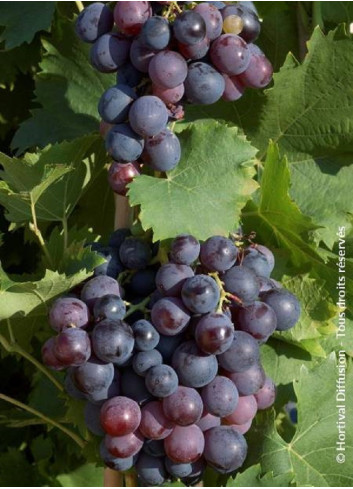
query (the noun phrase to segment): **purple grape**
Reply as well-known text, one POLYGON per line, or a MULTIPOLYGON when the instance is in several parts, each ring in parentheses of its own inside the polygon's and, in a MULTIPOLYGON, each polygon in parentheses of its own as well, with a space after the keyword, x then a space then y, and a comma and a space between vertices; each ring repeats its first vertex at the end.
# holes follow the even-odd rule
POLYGON ((131 42, 120 35, 113 33, 109 33, 103 35, 96 40, 91 49, 90 54, 91 62, 94 68, 101 72, 106 73, 115 72, 128 61, 131 42))
POLYGON ((144 137, 150 137, 155 136, 165 129, 168 121, 168 113, 165 104, 157 97, 149 95, 138 98, 132 105, 129 112, 129 121, 132 128, 136 133, 144 137))
POLYGON ((241 396, 245 396, 254 395, 258 390, 262 388, 266 380, 266 376, 264 371, 261 365, 256 364, 244 371, 239 373, 228 373, 224 370, 223 374, 232 380, 236 386, 240 395, 241 396))
POLYGON ((101 409, 100 405, 97 405, 90 402, 86 402, 84 409, 84 415, 85 423, 90 432, 97 436, 104 436, 105 433, 100 422, 100 409, 101 409))
POLYGON ((221 12, 224 19, 231 15, 235 15, 239 17, 242 21, 243 27, 239 35, 248 43, 251 43, 256 40, 260 33, 261 27, 257 14, 252 9, 247 6, 238 4, 236 5, 230 5, 225 7, 221 12))
POLYGON ((220 426, 221 422, 220 418, 211 414, 204 409, 201 419, 195 424, 204 432, 208 430, 213 427, 220 426))
POLYGON ((267 376, 263 387, 256 392, 255 397, 257 404, 257 409, 262 410, 267 409, 272 406, 275 400, 276 396, 276 387, 272 379, 267 376))
POLYGON ((189 463, 197 461, 203 453, 205 444, 203 433, 198 426, 194 425, 188 426, 176 426, 173 431, 165 440, 164 445, 167 456, 173 461, 177 463, 189 463))
POLYGON ((81 12, 77 18, 75 26, 75 31, 77 35, 82 41, 91 43, 97 40, 101 36, 111 30, 114 22, 113 15, 109 8, 100 2, 94 2, 88 6, 81 12))
POLYGON ((136 432, 128 434, 124 436, 115 436, 115 437, 108 435, 105 436, 105 445, 108 451, 114 456, 120 458, 125 458, 133 456, 137 454, 142 448, 144 440, 142 436, 138 430, 136 432))
POLYGON ((216 357, 213 355, 208 355, 204 353, 199 349, 194 341, 190 340, 180 345, 175 351, 172 360, 172 365, 175 369, 178 375, 180 383, 188 387, 199 388, 209 384, 214 379, 217 374, 218 368, 218 363, 216 357))
POLYGON ((225 74, 224 74, 222 75, 225 81, 225 89, 223 93, 222 98, 226 101, 235 101, 241 98, 244 93, 245 89, 245 88, 241 83, 238 76, 229 76, 225 74))
POLYGON ((193 9, 191 10, 187 10, 178 15, 174 22, 173 26, 173 30, 175 38, 180 42, 184 44, 192 45, 197 43, 206 37, 206 24, 202 16, 193 9))
POLYGON ((260 351, 258 343, 251 335, 245 332, 236 330, 233 334, 233 341, 227 351, 218 356, 218 361, 221 367, 222 367, 229 372, 243 372, 255 365, 257 365, 260 359, 260 351))
POLYGON ((145 242, 137 238, 129 238, 124 241, 120 247, 119 251, 119 255, 122 262, 125 267, 132 270, 138 270, 146 268, 152 257, 150 246, 145 242))
POLYGON ((136 101, 136 94, 132 88, 126 85, 119 84, 108 89, 104 92, 99 101, 98 110, 101 117, 105 122, 112 124, 122 123, 126 120, 128 115, 130 106, 135 99, 136 101))
POLYGON ((206 25, 206 35, 209 40, 212 41, 218 38, 222 33, 223 20, 221 12, 212 4, 207 2, 204 2, 197 5, 194 9, 204 20, 206 25))
POLYGON ((85 303, 78 299, 70 297, 63 297, 55 300, 49 311, 49 322, 51 326, 55 331, 59 332, 68 327, 85 328, 89 322, 89 311, 85 303))
POLYGON ((187 78, 184 83, 185 89, 185 94, 187 98, 191 103, 196 104, 210 105, 219 100, 224 92, 225 86, 224 80, 221 74, 209 64, 197 61, 189 65, 187 78))
POLYGON ((145 22, 151 17, 152 13, 149 1, 121 1, 116 3, 114 11, 114 19, 116 24, 120 31, 129 36, 135 36, 139 34, 145 22))
POLYGON ((120 288, 118 282, 114 279, 110 277, 104 275, 100 275, 89 280, 84 286, 81 293, 81 299, 87 304, 90 309, 93 309, 96 300, 106 295, 112 294, 120 297, 120 288))
POLYGON ((234 295, 244 303, 245 305, 254 302, 257 298, 259 294, 259 283, 256 275, 252 270, 245 266, 235 266, 226 271, 226 272, 222 277, 226 291, 234 295))
POLYGON ((141 156, 144 146, 143 138, 134 132, 128 124, 116 124, 107 134, 105 144, 107 152, 116 160, 122 162, 132 162, 136 160, 141 156))
POLYGON ((132 182, 135 177, 140 174, 140 165, 136 162, 123 163, 113 162, 109 169, 108 176, 108 182, 111 188, 116 194, 124 196, 126 195, 128 190, 127 185, 132 182))
POLYGON ((119 458, 112 455, 108 450, 105 444, 105 440, 103 439, 100 445, 100 456, 107 467, 113 470, 124 472, 132 468, 134 464, 134 457, 119 458))
POLYGON ((261 294, 261 300, 273 309, 277 318, 277 331, 284 331, 294 327, 299 319, 301 312, 300 304, 295 295, 284 289, 275 289, 261 294))
POLYGON ((255 88, 263 88, 267 86, 271 82, 273 73, 273 68, 271 63, 266 56, 262 55, 252 55, 249 66, 244 72, 239 75, 239 79, 242 84, 246 87, 255 88))
POLYGON ((176 237, 171 244, 170 253, 171 258, 175 264, 176 263, 186 265, 190 265, 197 260, 200 252, 200 244, 197 239, 190 235, 184 234, 176 237))
POLYGON ((173 88, 167 89, 169 88, 164 88, 154 84, 152 86, 153 95, 158 97, 167 105, 171 104, 174 105, 178 103, 182 98, 184 94, 185 90, 184 84, 183 83, 173 88))
POLYGON ((205 445, 204 456, 209 465, 219 472, 222 473, 229 473, 234 471, 243 465, 247 454, 247 444, 243 436, 230 426, 220 426, 218 427, 212 428, 205 433, 205 445))
POLYGON ((188 60, 199 60, 205 57, 210 47, 210 43, 209 39, 205 37, 205 38, 197 43, 192 45, 188 45, 179 43, 178 46, 180 53, 188 60))
POLYGON ((183 386, 179 386, 173 394, 163 399, 163 411, 167 418, 179 426, 187 426, 195 423, 201 419, 203 408, 202 400, 199 394, 195 389, 183 386))
POLYGON ((229 425, 239 433, 243 435, 247 433, 250 429, 252 424, 252 419, 249 421, 241 425, 235 424, 231 424, 229 425))
POLYGON ((276 280, 264 277, 258 277, 258 281, 260 286, 260 298, 262 293, 270 291, 270 290, 283 288, 281 284, 278 282, 276 280))
POLYGON ((247 423, 252 420, 255 416, 257 412, 257 403, 254 395, 250 395, 246 396, 240 396, 236 408, 231 413, 224 417, 226 422, 231 425, 235 424, 236 425, 243 425, 247 423))
POLYGON ((146 320, 142 319, 136 322, 132 325, 132 329, 134 334, 135 340, 135 348, 140 351, 149 351, 154 349, 158 344, 160 339, 160 335, 150 322, 146 320))
POLYGON ((135 69, 136 69, 140 72, 144 73, 148 73, 149 69, 149 65, 152 59, 156 55, 156 51, 150 49, 143 45, 140 39, 137 38, 132 42, 130 52, 130 58, 131 62, 135 69))
POLYGON ((96 250, 97 254, 106 260, 105 262, 95 268, 95 276, 102 275, 106 275, 115 279, 123 271, 123 267, 118 256, 117 252, 113 248, 109 247, 101 247, 96 250))
POLYGON ((173 336, 184 330, 188 324, 190 319, 190 315, 180 299, 172 297, 165 297, 156 302, 152 308, 151 313, 151 319, 154 326, 162 335, 173 336))
POLYGON ((184 265, 175 264, 171 263, 168 263, 161 266, 158 271, 156 277, 156 285, 158 290, 165 296, 176 297, 180 296, 183 284, 184 284, 187 278, 194 276, 194 273, 191 267, 184 265))
POLYGON ((236 322, 238 328, 253 336, 257 340, 262 342, 266 341, 275 330, 277 325, 277 318, 273 309, 265 303, 257 301, 251 305, 237 308, 235 312, 236 322))
POLYGON ((125 322, 120 320, 114 321, 109 319, 105 319, 97 324, 93 330, 91 338, 93 351, 98 358, 103 361, 112 363, 119 366, 124 365, 129 360, 132 355, 134 344, 133 332, 130 326, 125 322))
POLYGON ((118 320, 123 319, 126 313, 126 307, 124 301, 118 296, 109 294, 96 300, 94 306, 93 310, 95 319, 99 321, 103 319, 118 320))
POLYGON ((217 69, 223 73, 233 76, 234 75, 238 75, 246 70, 250 63, 250 52, 246 43, 241 37, 233 34, 224 34, 214 41, 211 47, 210 52, 212 62, 217 69))
POLYGON ((106 364, 93 357, 91 357, 85 364, 72 370, 72 378, 75 386, 83 393, 89 396, 91 401, 99 401, 107 399, 109 387, 112 385, 115 373, 113 364, 111 363, 106 364))
POLYGON ((213 354, 220 354, 226 351, 232 345, 234 334, 234 327, 228 316, 220 313, 211 313, 202 317, 197 324, 195 331, 195 339, 199 348, 206 353, 213 354))
POLYGON ((151 368, 147 373, 145 380, 145 382, 147 389, 153 396, 161 398, 167 397, 175 392, 178 386, 178 378, 176 373, 174 369, 167 365, 163 364, 151 368))
POLYGON ((158 51, 165 49, 168 45, 171 37, 169 23, 167 19, 163 17, 159 16, 153 16, 148 19, 143 26, 140 37, 141 41, 144 45, 150 49, 158 51))
POLYGON ((137 403, 133 400, 123 396, 116 396, 105 402, 102 407, 100 413, 100 421, 104 432, 112 436, 121 437, 135 432, 139 426, 141 419, 141 412, 137 403))
POLYGON ((166 172, 174 169, 179 162, 181 157, 181 146, 178 137, 167 128, 153 137, 146 138, 145 143, 145 151, 143 155, 145 161, 153 170, 166 172))
POLYGON ((87 362, 91 355, 91 343, 88 335, 84 330, 76 328, 71 328, 63 331, 54 339, 53 352, 55 356, 62 365, 69 366, 80 366, 87 362))
POLYGON ((216 309, 220 298, 220 291, 218 285, 212 277, 200 274, 186 280, 182 288, 182 298, 183 302, 188 309, 194 313, 199 314, 206 314, 216 309))
POLYGON ((204 242, 201 246, 200 261, 208 270, 213 271, 223 272, 231 268, 235 263, 238 253, 238 249, 230 239, 220 236, 213 236, 204 242))
POLYGON ((48 367, 54 370, 55 370, 59 371, 64 369, 65 367, 62 362, 58 360, 54 353, 55 342, 55 338, 51 337, 44 343, 41 350, 42 358, 43 363, 48 367))
POLYGON ((173 422, 166 417, 163 411, 162 403, 159 401, 152 401, 147 404, 142 408, 141 413, 141 421, 139 429, 144 436, 149 439, 154 440, 160 440, 164 439, 171 434, 175 426, 173 422))
POLYGON ((135 372, 140 376, 145 377, 149 369, 163 363, 163 358, 159 351, 155 349, 152 350, 141 352, 136 353, 133 358, 132 365, 135 372))
POLYGON ((239 397, 238 392, 233 382, 228 378, 221 376, 216 376, 208 385, 202 388, 201 395, 206 410, 215 416, 224 417, 233 412, 237 406, 239 397))

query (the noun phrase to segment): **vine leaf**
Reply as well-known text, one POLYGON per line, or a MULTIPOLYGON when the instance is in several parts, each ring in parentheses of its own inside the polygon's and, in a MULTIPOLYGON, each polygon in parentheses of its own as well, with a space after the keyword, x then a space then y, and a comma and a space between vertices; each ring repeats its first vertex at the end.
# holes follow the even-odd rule
POLYGON ((90 463, 77 468, 71 472, 64 474, 64 473, 57 476, 58 481, 62 486, 69 487, 103 487, 103 467, 97 467, 96 464, 90 463))
POLYGON ((239 222, 240 212, 251 194, 258 186, 252 178, 254 174, 254 158, 256 151, 236 129, 214 121, 209 121, 198 124, 192 124, 179 135, 182 149, 182 158, 177 168, 167 174, 167 178, 159 179, 145 175, 137 177, 130 185, 129 196, 131 205, 141 205, 140 218, 144 229, 152 228, 156 240, 170 238, 182 233, 190 233, 200 239, 205 239, 211 235, 226 234, 235 229, 239 222))
MULTIPOLYGON (((353 432, 352 427, 347 421, 353 417, 353 392, 347 388, 345 405, 346 435, 346 448, 345 452, 346 462, 342 464, 336 463, 336 442, 338 438, 338 431, 336 423, 339 419, 336 397, 336 382, 338 373, 336 357, 332 354, 312 370, 302 367, 299 380, 293 384, 297 399, 298 422, 295 434, 288 444, 278 433, 272 411, 268 413, 262 413, 257 417, 255 427, 251 434, 255 449, 260 456, 260 461, 263 472, 272 471, 275 476, 291 471, 295 472, 295 481, 297 486, 327 487, 332 486, 351 486, 353 479, 353 432)), ((352 385, 353 377, 353 371, 350 364, 346 372, 346 386, 352 385)))
POLYGON ((4 40, 6 49, 10 49, 18 46, 25 42, 30 43, 33 39, 36 33, 40 31, 49 29, 55 12, 56 2, 48 1, 26 3, 28 2, 18 2, 4 1, 0 3, 0 25, 5 27, 0 36, 0 42, 4 40))
POLYGON ((259 463, 250 467, 242 473, 239 473, 234 477, 229 478, 227 482, 226 487, 290 487, 292 482, 294 478, 294 472, 289 472, 275 476, 270 472, 262 475, 261 467, 259 463))

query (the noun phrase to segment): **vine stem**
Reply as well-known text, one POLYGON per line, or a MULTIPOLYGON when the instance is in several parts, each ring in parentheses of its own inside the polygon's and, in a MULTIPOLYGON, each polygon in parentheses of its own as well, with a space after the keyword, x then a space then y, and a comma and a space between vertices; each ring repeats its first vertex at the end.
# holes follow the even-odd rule
POLYGON ((124 319, 128 317, 137 311, 141 311, 144 312, 146 307, 146 306, 150 300, 150 295, 143 300, 137 304, 134 304, 130 305, 129 303, 130 306, 126 314, 125 315, 124 319))
POLYGON ((16 353, 23 357, 31 363, 40 371, 63 393, 64 389, 61 383, 37 360, 31 355, 22 348, 15 340, 12 330, 11 325, 8 319, 8 326, 10 338, 10 342, 2 335, 0 335, 0 343, 5 350, 10 353, 16 353))
POLYGON ((75 3, 79 12, 82 12, 80 11, 84 10, 84 6, 82 1, 75 1, 75 3))
POLYGON ((42 248, 44 254, 46 258, 49 265, 53 268, 53 262, 45 243, 43 236, 38 226, 36 213, 35 206, 32 196, 30 197, 31 201, 31 210, 32 220, 33 222, 29 224, 29 226, 30 230, 34 233, 38 240, 42 248))
POLYGON ((78 446, 83 449, 85 445, 85 441, 82 439, 75 433, 64 426, 60 423, 47 416, 33 408, 18 401, 4 394, 0 393, 0 399, 19 408, 32 414, 46 422, 48 424, 50 424, 60 430, 68 436, 74 441, 75 441, 78 446))

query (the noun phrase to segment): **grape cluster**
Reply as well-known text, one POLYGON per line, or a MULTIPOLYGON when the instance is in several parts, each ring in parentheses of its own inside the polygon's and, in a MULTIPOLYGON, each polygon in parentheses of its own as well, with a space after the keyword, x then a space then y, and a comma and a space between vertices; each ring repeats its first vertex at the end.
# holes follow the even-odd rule
POLYGON ((183 103, 210 105, 222 98, 227 101, 239 100, 246 88, 263 88, 270 83, 273 71, 271 64, 259 47, 254 44, 260 32, 260 22, 252 2, 172 2, 118 1, 113 12, 104 3, 92 3, 80 13, 76 23, 76 32, 80 39, 93 44, 91 50, 91 62, 94 68, 104 73, 117 72, 117 83, 103 93, 98 105, 99 113, 102 119, 101 132, 105 138, 106 148, 114 160, 110 167, 108 180, 114 192, 124 196, 127 191, 126 187, 141 170, 143 163, 156 171, 165 172, 174 169, 182 156, 178 138, 167 125, 171 121, 180 119, 184 116, 183 103))
POLYGON ((207 465, 222 473, 230 473, 242 466, 247 454, 247 444, 244 435, 250 428, 257 411, 271 407, 275 398, 275 384, 265 373, 260 361, 260 346, 276 331, 287 330, 295 325, 300 315, 300 305, 296 297, 270 277, 275 264, 272 252, 264 246, 252 242, 250 237, 239 236, 228 238, 216 235, 201 243, 191 235, 180 235, 173 240, 168 251, 168 261, 161 262, 158 247, 130 234, 128 230, 121 229, 112 234, 108 247, 91 244, 107 261, 96 269, 96 276, 86 282, 78 293, 55 300, 50 310, 49 321, 57 336, 48 340, 43 347, 43 363, 54 369, 68 368, 66 379, 66 391, 73 397, 86 400, 85 419, 88 428, 95 434, 103 437, 99 453, 107 466, 123 472, 134 466, 143 485, 155 486, 175 477, 190 485, 197 483, 207 465))

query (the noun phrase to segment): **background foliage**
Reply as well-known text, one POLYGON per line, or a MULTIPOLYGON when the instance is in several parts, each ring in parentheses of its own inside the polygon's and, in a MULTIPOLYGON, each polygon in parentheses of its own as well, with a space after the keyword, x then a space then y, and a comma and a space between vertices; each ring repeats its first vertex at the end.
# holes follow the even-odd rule
MULTIPOLYGON (((204 485, 251 486, 351 486, 353 469, 353 428, 347 425, 346 463, 338 467, 335 461, 335 353, 340 347, 335 335, 337 320, 337 226, 346 226, 347 255, 352 251, 353 107, 352 74, 353 44, 347 28, 353 17, 352 2, 256 2, 264 23, 259 43, 275 66, 274 86, 263 92, 249 90, 240 102, 201 107, 187 107, 185 120, 175 126, 183 144, 183 160, 165 181, 147 175, 137 178, 130 188, 131 203, 140 206, 140 221, 145 230, 152 228, 155 239, 166 239, 187 231, 203 239, 212 234, 232 232, 241 221, 246 231, 256 230, 258 241, 272 247, 277 258, 276 277, 299 296, 304 310, 298 325, 288 333, 279 335, 262 349, 264 365, 278 385, 278 397, 274 411, 259 414, 248 438, 250 454, 243 472, 227 480, 208 471, 204 485), (291 425, 283 407, 289 400, 298 401, 298 425, 291 425)), ((0 356, 1 360, 0 379, 0 482, 2 486, 30 485, 102 486, 102 469, 96 466, 97 441, 85 431, 82 402, 69 400, 63 391, 61 374, 51 374, 39 364, 41 343, 51 335, 46 319, 49 301, 87 279, 101 259, 82 245, 111 233, 115 206, 106 179, 107 157, 98 131, 97 101, 103 90, 114 83, 114 75, 100 75, 88 65, 88 47, 76 40, 72 25, 78 10, 74 2, 0 2, 0 146, 1 152, 0 211, 0 356)), ((353 355, 352 311, 347 310, 346 354, 353 355)), ((353 261, 346 257, 347 296, 353 296, 353 261)), ((348 418, 353 419, 353 391, 347 395, 348 418)), ((347 386, 353 380, 348 357, 347 386)))

